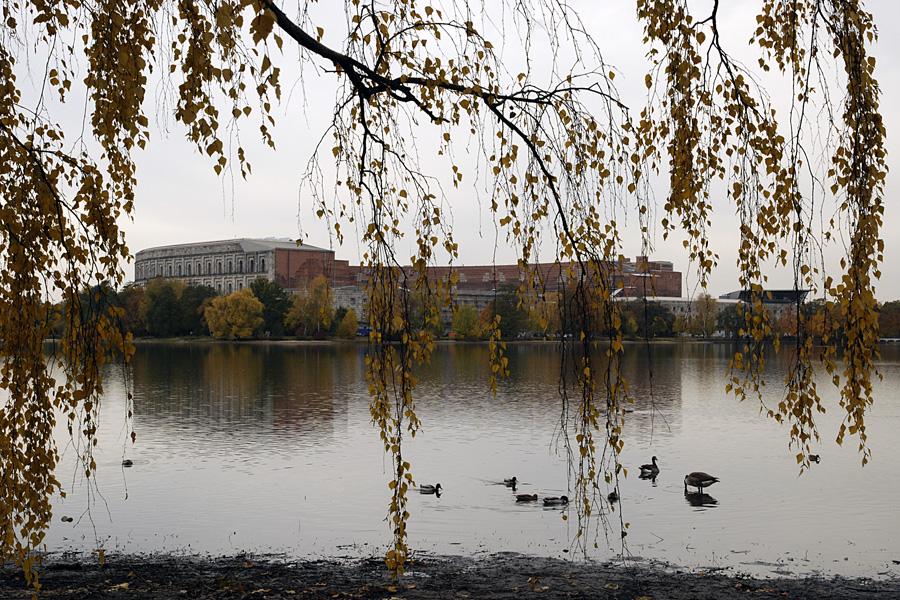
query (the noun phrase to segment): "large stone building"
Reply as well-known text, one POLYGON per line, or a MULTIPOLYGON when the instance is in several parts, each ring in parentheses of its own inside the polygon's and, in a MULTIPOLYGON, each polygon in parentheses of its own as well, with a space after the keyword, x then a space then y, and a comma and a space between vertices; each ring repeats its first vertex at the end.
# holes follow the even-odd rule
POLYGON ((327 276, 333 284, 346 285, 352 282, 348 261, 335 260, 334 251, 298 243, 283 239, 237 239, 235 240, 204 242, 157 247, 139 251, 135 258, 135 283, 142 285, 155 278, 180 279, 190 284, 208 286, 220 293, 228 294, 248 286, 258 277, 264 277, 281 285, 287 289, 294 289, 319 275, 327 276))
MULTIPOLYGON (((289 290, 296 289, 320 275, 327 277, 332 287, 335 307, 354 308, 362 317, 365 304, 365 284, 369 277, 369 271, 366 267, 350 265, 348 261, 335 259, 335 251, 297 243, 290 239, 241 239, 183 244, 146 249, 137 253, 135 263, 135 284, 142 285, 155 278, 180 279, 190 284, 208 286, 225 295, 248 287, 257 277, 264 277, 289 290)), ((618 297, 680 298, 682 290, 681 272, 674 271, 671 261, 650 261, 645 257, 638 257, 636 261, 626 260, 602 264, 608 282, 618 297)), ((518 264, 445 267, 430 267, 428 275, 431 280, 449 281, 454 269, 458 282, 451 287, 459 304, 472 304, 480 309, 494 298, 494 291, 508 285, 518 286, 526 277, 526 273, 518 264)), ((539 263, 528 267, 541 278, 547 291, 556 291, 566 284, 568 265, 553 263, 539 263)), ((401 285, 412 288, 414 281, 404 280, 401 285)))

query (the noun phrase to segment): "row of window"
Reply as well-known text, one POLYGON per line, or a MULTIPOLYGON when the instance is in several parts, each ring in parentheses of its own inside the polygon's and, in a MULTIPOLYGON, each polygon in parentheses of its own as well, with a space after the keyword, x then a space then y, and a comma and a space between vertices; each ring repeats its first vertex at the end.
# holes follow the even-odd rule
MULTIPOLYGON (((179 264, 175 265, 167 265, 165 272, 161 266, 157 272, 157 265, 139 267, 138 279, 151 279, 157 277, 185 277, 207 275, 213 274, 213 262, 208 260, 205 264, 206 269, 204 273, 202 261, 196 261, 196 269, 192 272, 192 263, 179 264)), ((249 258, 247 273, 266 273, 266 267, 265 258, 260 258, 258 262, 258 270, 254 270, 255 264, 254 258, 249 258)), ((240 258, 237 262, 237 271, 233 270, 236 263, 232 260, 227 260, 225 274, 244 273, 244 260, 240 258)), ((216 264, 216 274, 223 274, 223 263, 220 259, 216 264)))

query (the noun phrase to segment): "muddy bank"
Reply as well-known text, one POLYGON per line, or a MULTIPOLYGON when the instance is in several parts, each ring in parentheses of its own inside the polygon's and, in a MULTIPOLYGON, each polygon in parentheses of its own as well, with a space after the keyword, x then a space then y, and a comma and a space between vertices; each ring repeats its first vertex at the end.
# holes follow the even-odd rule
MULTIPOLYGON (((531 597, 541 599, 582 598, 625 599, 697 599, 768 598, 821 599, 900 598, 900 579, 880 580, 833 578, 790 578, 752 579, 718 572, 683 572, 655 564, 584 563, 500 553, 486 558, 433 557, 418 560, 398 582, 392 582, 381 560, 347 561, 283 561, 270 557, 261 558, 247 557, 210 558, 174 556, 114 556, 101 565, 58 557, 48 558, 41 568, 42 598, 61 600, 104 599, 236 598, 375 599, 480 599, 509 600, 531 597)), ((0 569, 0 600, 29 599, 33 590, 27 587, 21 574, 8 565, 0 569)))

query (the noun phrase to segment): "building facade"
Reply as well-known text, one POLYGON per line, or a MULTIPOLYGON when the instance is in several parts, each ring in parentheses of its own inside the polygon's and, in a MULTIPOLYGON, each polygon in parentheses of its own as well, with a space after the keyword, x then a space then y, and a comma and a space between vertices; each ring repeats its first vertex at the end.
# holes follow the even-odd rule
MULTIPOLYGON (((229 294, 248 287, 258 276, 276 282, 289 291, 299 288, 321 275, 328 279, 332 289, 334 308, 353 308, 361 318, 365 315, 365 286, 371 270, 336 258, 334 251, 298 243, 288 239, 267 238, 263 239, 241 239, 162 246, 139 251, 135 258, 135 284, 143 285, 156 278, 181 280, 191 285, 209 286, 221 294, 229 294)), ((608 283, 619 298, 680 298, 682 289, 681 272, 674 271, 671 261, 650 261, 645 257, 638 257, 635 261, 625 260, 600 264, 608 283)), ((495 291, 510 285, 519 286, 529 273, 517 264, 443 267, 429 267, 428 276, 432 281, 443 280, 454 293, 457 305, 471 304, 481 309, 495 298, 495 291), (456 284, 448 285, 454 272, 456 284)), ((539 277, 546 291, 556 291, 568 285, 569 274, 579 272, 569 264, 539 263, 528 266, 528 270, 539 277)), ((414 280, 401 278, 401 286, 413 288, 414 280)), ((448 310, 444 318, 452 318, 448 310)))
POLYGON ((208 286, 225 295, 247 287, 260 276, 278 283, 287 289, 294 289, 322 274, 332 282, 348 283, 350 276, 349 262, 335 259, 334 251, 297 243, 291 240, 274 239, 242 239, 163 246, 139 251, 135 257, 135 284, 142 285, 155 278, 180 279, 189 284, 208 286))

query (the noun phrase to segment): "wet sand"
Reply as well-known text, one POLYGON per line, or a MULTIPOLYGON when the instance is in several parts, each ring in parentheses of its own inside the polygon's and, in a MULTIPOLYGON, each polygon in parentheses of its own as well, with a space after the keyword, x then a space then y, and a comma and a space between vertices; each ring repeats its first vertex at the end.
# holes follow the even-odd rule
MULTIPOLYGON (((530 597, 543 599, 584 598, 643 600, 672 600, 752 598, 833 599, 900 598, 900 579, 881 580, 819 577, 750 578, 720 571, 683 571, 657 564, 637 562, 630 565, 559 560, 504 553, 483 558, 431 557, 417 560, 398 581, 392 581, 381 559, 337 561, 283 561, 273 557, 119 556, 109 557, 103 565, 58 557, 47 558, 40 568, 41 598, 68 600, 119 598, 123 599, 158 600, 176 598, 214 599, 227 598, 301 598, 321 600, 340 598, 432 600, 443 599, 476 599, 511 600, 530 597)), ((10 564, 0 569, 0 600, 29 599, 34 590, 26 585, 23 576, 10 564)))

